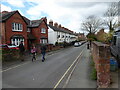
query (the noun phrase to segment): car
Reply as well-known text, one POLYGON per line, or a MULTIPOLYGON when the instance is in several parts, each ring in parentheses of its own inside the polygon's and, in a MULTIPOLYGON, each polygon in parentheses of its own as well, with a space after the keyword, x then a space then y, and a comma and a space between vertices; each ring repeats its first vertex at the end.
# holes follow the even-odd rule
POLYGON ((80 45, 80 43, 79 42, 75 42, 74 45, 75 47, 79 47, 80 45))
POLYGON ((9 48, 7 44, 0 44, 0 49, 3 50, 9 50, 9 48))
POLYGON ((19 47, 15 45, 8 45, 9 49, 12 49, 19 50, 19 47))

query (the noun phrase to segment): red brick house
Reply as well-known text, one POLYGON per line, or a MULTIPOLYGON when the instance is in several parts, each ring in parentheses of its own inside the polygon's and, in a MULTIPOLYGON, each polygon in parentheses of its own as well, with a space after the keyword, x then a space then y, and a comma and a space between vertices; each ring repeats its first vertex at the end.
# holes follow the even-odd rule
POLYGON ((6 12, 8 11, 4 11, 0 14, 2 14, 2 20, 0 20, 0 23, 2 23, 2 43, 7 44, 14 44, 18 46, 20 42, 20 41, 24 41, 24 45, 26 49, 27 47, 27 31, 26 33, 27 27, 27 22, 26 22, 18 11, 6 12))
POLYGON ((31 21, 25 17, 23 18, 27 21, 28 25, 27 27, 28 31, 27 29, 28 44, 29 46, 28 47, 32 45, 30 44, 47 44, 48 42, 48 33, 47 18, 46 17, 42 18, 39 20, 33 20, 31 21))
POLYGON ((18 11, 6 12, 8 11, 4 11, 0 14, 2 14, 2 20, 0 20, 0 23, 2 23, 2 36, 1 34, 2 39, 2 43, 7 44, 16 44, 14 45, 19 46, 20 42, 20 41, 24 41, 24 45, 27 50, 29 48, 31 44, 35 43, 36 44, 44 43, 48 43, 48 32, 47 21, 46 17, 44 18, 39 19, 41 20, 35 20, 31 21, 25 17, 21 15, 18 11))

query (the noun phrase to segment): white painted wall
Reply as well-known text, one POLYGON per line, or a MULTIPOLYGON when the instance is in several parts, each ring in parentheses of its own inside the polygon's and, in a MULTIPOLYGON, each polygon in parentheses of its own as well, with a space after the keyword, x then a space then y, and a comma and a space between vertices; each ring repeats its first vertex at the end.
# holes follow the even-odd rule
POLYGON ((65 41, 69 43, 76 40, 76 36, 71 34, 62 32, 54 31, 53 29, 49 28, 48 31, 48 43, 50 44, 54 44, 54 46, 56 42, 64 42, 65 41), (57 36, 60 35, 60 37, 58 39, 57 36), (64 34, 64 38, 63 36, 64 34), (66 36, 67 36, 67 37, 66 38, 66 36), (70 36, 70 37, 69 38, 69 36, 70 36), (71 39, 71 37, 72 37, 72 38, 71 39), (73 39, 73 37, 74 37, 74 38, 73 39))

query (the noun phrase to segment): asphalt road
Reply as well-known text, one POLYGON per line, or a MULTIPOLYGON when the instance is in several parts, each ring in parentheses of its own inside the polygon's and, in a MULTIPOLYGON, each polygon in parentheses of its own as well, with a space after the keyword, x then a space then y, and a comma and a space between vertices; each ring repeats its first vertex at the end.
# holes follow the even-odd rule
MULTIPOLYGON (((82 51, 85 47, 86 49, 86 44, 83 45, 79 47, 72 47, 65 49, 61 50, 58 52, 50 55, 46 55, 46 61, 44 62, 42 62, 40 57, 36 59, 38 60, 33 62, 31 61, 30 61, 20 65, 13 68, 8 69, 3 71, 2 74, 2 82, 3 88, 53 88, 58 83, 61 78, 71 65, 76 59, 82 51)), ((62 87, 62 84, 61 84, 57 86, 60 87, 62 87)), ((63 81, 66 79, 62 78, 64 79, 63 81)))

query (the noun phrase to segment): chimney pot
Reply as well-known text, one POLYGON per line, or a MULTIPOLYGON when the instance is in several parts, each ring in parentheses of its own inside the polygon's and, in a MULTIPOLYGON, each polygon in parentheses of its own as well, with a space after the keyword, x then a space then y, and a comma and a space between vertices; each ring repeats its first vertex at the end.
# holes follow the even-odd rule
POLYGON ((53 21, 51 19, 49 22, 50 23, 48 24, 53 26, 53 21))

